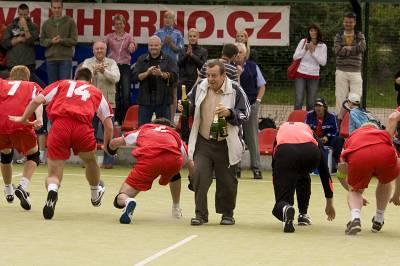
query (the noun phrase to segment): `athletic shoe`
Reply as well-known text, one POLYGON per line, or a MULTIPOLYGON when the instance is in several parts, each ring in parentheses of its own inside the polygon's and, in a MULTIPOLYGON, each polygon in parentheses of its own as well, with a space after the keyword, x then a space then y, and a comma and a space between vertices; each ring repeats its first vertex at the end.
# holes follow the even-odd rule
POLYGON ((45 205, 43 209, 43 215, 45 219, 53 219, 51 218, 55 215, 54 214, 56 203, 58 199, 58 192, 53 190, 50 190, 48 193, 47 199, 45 205))
POLYGON ((357 218, 353 220, 348 222, 347 227, 345 231, 345 234, 348 235, 355 235, 361 231, 361 223, 359 218, 357 218))
POLYGON ((122 214, 120 218, 120 223, 123 224, 130 224, 132 220, 132 215, 134 210, 136 206, 136 202, 133 198, 129 198, 127 201, 125 208, 122 210, 122 214))
POLYGON ((259 170, 255 170, 254 172, 253 170, 253 175, 254 179, 263 179, 262 172, 259 170))
POLYGON ((5 195, 6 199, 9 204, 13 203, 14 199, 14 195, 5 195))
POLYGON ((307 226, 312 224, 312 222, 310 216, 307 214, 299 214, 298 219, 298 225, 301 226, 307 226))
POLYGON ((24 157, 21 158, 16 160, 16 164, 24 164, 26 162, 26 158, 24 157))
POLYGON ((291 233, 295 231, 295 229, 293 223, 295 213, 295 209, 290 205, 288 204, 284 206, 283 211, 283 222, 282 220, 283 231, 286 233, 291 233))
POLYGON ((104 183, 101 179, 98 186, 101 187, 98 190, 98 195, 97 199, 91 199, 91 202, 94 207, 99 207, 101 205, 101 201, 105 191, 105 188, 104 183))
POLYGON ((31 205, 29 197, 29 192, 26 192, 20 184, 15 190, 15 195, 19 198, 21 207, 26 210, 30 210, 31 209, 31 205))
POLYGON ((371 231, 375 233, 380 231, 382 228, 384 224, 384 220, 382 223, 375 221, 375 215, 372 219, 372 226, 371 231))
POLYGON ((172 207, 172 216, 175 218, 180 219, 182 216, 182 209, 179 207, 175 207, 177 208, 172 207))

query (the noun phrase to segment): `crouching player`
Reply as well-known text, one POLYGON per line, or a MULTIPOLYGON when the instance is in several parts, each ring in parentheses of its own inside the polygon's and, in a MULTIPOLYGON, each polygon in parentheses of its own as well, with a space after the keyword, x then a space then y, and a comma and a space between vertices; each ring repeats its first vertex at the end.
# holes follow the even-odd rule
MULTIPOLYGON (((173 201, 172 210, 172 215, 177 218, 181 218, 181 210, 179 204, 181 183, 179 171, 189 161, 186 144, 181 139, 178 133, 174 130, 171 121, 161 118, 153 121, 152 123, 141 126, 139 130, 128 132, 125 136, 113 139, 107 148, 110 154, 115 154, 117 148, 126 145, 137 145, 132 151, 132 155, 136 158, 136 164, 127 177, 122 186, 114 201, 114 206, 123 210, 120 219, 120 223, 125 224, 131 223, 131 217, 136 206, 135 196, 141 191, 146 191, 150 189, 154 180, 160 175, 159 185, 166 185, 169 183, 173 201)), ((189 164, 189 171, 193 168, 192 161, 189 164)))
POLYGON ((333 188, 327 164, 323 157, 323 148, 322 143, 318 143, 318 139, 309 126, 303 123, 297 122, 292 123, 286 122, 278 130, 272 163, 273 173, 273 183, 276 202, 272 212, 275 217, 282 221, 283 231, 288 233, 296 231, 293 224, 295 212, 294 205, 294 194, 296 191, 299 211, 298 222, 299 225, 311 225, 311 221, 307 213, 311 192, 311 181, 309 173, 318 167, 319 172, 325 195, 326 201, 325 212, 329 221, 335 219, 335 210, 333 204, 333 188))
MULTIPOLYGON (((41 92, 41 88, 35 83, 29 82, 30 72, 26 66, 16 66, 12 68, 10 75, 11 80, 0 80, 0 101, 2 108, 0 115, 0 140, 1 162, 1 170, 5 186, 5 193, 7 202, 12 203, 14 199, 14 189, 12 183, 12 162, 14 149, 23 154, 27 157, 24 167, 20 183, 15 189, 15 194, 20 200, 20 204, 23 209, 28 210, 32 209, 29 197, 29 192, 26 191, 30 181, 36 168, 39 163, 39 154, 36 135, 32 125, 24 125, 15 123, 9 120, 8 115, 22 115, 29 102, 41 92)), ((36 128, 40 128, 42 124, 42 104, 34 111, 37 119, 33 126, 36 128)))
POLYGON ((377 125, 373 123, 365 123, 362 127, 354 131, 346 141, 341 155, 341 159, 345 164, 341 165, 340 172, 347 173, 347 179, 342 179, 341 183, 348 191, 348 204, 351 214, 351 218, 346 227, 345 234, 351 235, 355 235, 361 231, 361 207, 367 203, 362 195, 363 191, 367 188, 373 175, 379 179, 376 190, 376 213, 372 220, 372 232, 376 232, 380 231, 384 223, 384 212, 391 196, 392 187, 390 182, 397 178, 395 190, 392 200, 397 206, 400 202, 399 169, 399 165, 395 147, 390 136, 387 131, 379 129, 377 125))

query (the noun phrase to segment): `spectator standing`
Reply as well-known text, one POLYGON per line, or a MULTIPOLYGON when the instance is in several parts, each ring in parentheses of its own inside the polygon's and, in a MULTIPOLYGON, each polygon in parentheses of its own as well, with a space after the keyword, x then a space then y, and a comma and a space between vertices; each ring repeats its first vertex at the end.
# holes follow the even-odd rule
POLYGON ((399 70, 396 74, 395 79, 395 89, 397 92, 397 106, 400 106, 400 72, 399 70))
POLYGON ((207 193, 212 182, 213 172, 215 172, 216 177, 216 194, 215 198, 216 212, 222 214, 220 225, 231 225, 236 224, 233 216, 236 203, 237 189, 237 180, 235 176, 236 166, 240 161, 244 150, 240 134, 240 128, 243 121, 248 119, 250 111, 250 106, 243 90, 237 82, 233 81, 226 77, 224 64, 218 60, 213 60, 208 62, 206 73, 208 78, 203 80, 189 93, 189 99, 192 105, 194 112, 193 124, 189 139, 189 158, 194 161, 195 168, 192 176, 192 181, 195 194, 195 218, 191 218, 191 225, 201 225, 208 222, 207 193), (228 136, 217 140, 210 139, 210 129, 215 113, 226 119, 228 136))
MULTIPOLYGON (((162 43, 162 51, 165 56, 169 56, 177 65, 178 59, 178 54, 180 50, 184 48, 184 41, 182 33, 178 29, 174 27, 175 23, 175 13, 171 11, 167 11, 164 15, 164 26, 160 29, 156 31, 155 35, 159 37, 162 43)), ((172 85, 172 89, 170 111, 171 120, 173 120, 177 105, 177 79, 172 85)))
POLYGON ((40 44, 45 47, 45 56, 47 63, 48 82, 52 83, 56 81, 71 78, 72 63, 72 59, 74 51, 74 47, 76 44, 78 39, 76 23, 71 17, 62 15, 63 7, 63 2, 60 0, 52 0, 51 5, 52 17, 44 22, 41 31, 40 44))
POLYGON ((294 110, 302 109, 303 102, 305 91, 306 93, 306 107, 307 111, 313 110, 313 107, 319 86, 320 72, 320 66, 325 66, 327 59, 327 46, 323 43, 320 28, 317 24, 311 24, 308 28, 307 37, 300 41, 293 56, 293 60, 301 59, 295 78, 295 103, 294 110))
POLYGON ((116 108, 115 117, 116 122, 122 125, 127 111, 130 106, 131 100, 130 94, 131 86, 131 71, 130 67, 131 59, 131 54, 135 51, 137 47, 135 42, 133 36, 126 32, 125 31, 125 27, 126 21, 123 15, 118 14, 113 17, 114 32, 106 35, 105 42, 108 48, 107 56, 115 61, 118 65, 120 75, 120 79, 117 85, 116 100, 114 100, 116 108))
MULTIPOLYGON (((94 56, 85 60, 81 67, 90 69, 93 74, 93 79, 92 84, 99 89, 100 89, 106 99, 115 111, 116 105, 115 100, 116 88, 115 84, 120 80, 120 74, 119 69, 116 62, 113 59, 105 57, 106 53, 107 47, 105 43, 101 41, 96 41, 93 46, 93 52, 94 56)), ((104 158, 102 167, 108 169, 113 168, 114 161, 114 157, 111 156, 104 152, 104 158)), ((94 134, 97 140, 103 141, 100 137, 104 134, 98 134, 99 124, 101 124, 99 118, 95 115, 93 122, 94 134)))
MULTIPOLYGON (((6 65, 6 56, 7 50, 5 49, 4 48, 0 42, 0 78, 4 79, 8 78, 9 74, 9 72, 6 65)), ((5 32, 6 30, 6 25, 4 24, 0 24, 0 40, 2 40, 5 32)))
POLYGON ((165 117, 169 119, 171 116, 170 108, 172 96, 173 84, 177 82, 178 72, 176 63, 169 56, 165 56, 161 50, 161 39, 157 36, 151 36, 148 41, 148 47, 149 53, 143 55, 139 57, 133 71, 133 78, 139 82, 139 93, 138 97, 139 111, 139 126, 150 122, 154 112, 157 118, 165 117))
POLYGON ((349 12, 344 15, 343 24, 344 29, 339 32, 335 37, 334 44, 334 50, 336 57, 336 81, 335 79, 336 112, 339 113, 343 103, 351 92, 362 96, 362 78, 361 73, 363 52, 366 50, 366 42, 363 33, 355 31, 356 21, 356 16, 353 12, 349 12))
POLYGON ((198 76, 198 72, 206 61, 208 56, 208 52, 206 48, 201 47, 198 43, 199 34, 197 29, 191 28, 188 32, 188 45, 185 46, 185 48, 180 50, 178 58, 179 76, 179 85, 186 85, 187 91, 190 92, 196 81, 198 76))
MULTIPOLYGON (((254 179, 262 179, 261 166, 258 139, 258 113, 260 104, 264 95, 266 82, 258 66, 254 61, 246 60, 247 51, 246 46, 242 43, 235 43, 239 50, 236 60, 237 65, 241 66, 243 70, 240 76, 240 83, 249 101, 251 108, 249 119, 242 124, 243 130, 244 140, 249 150, 250 154, 251 170, 252 168, 254 179)), ((240 177, 240 166, 238 166, 237 177, 240 177)))

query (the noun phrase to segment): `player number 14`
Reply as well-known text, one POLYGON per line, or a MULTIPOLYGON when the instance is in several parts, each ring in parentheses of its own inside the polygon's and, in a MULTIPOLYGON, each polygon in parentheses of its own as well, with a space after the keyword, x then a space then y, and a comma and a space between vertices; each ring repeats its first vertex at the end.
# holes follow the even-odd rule
POLYGON ((88 90, 85 89, 91 85, 85 84, 84 84, 78 87, 76 87, 76 82, 74 81, 69 81, 70 85, 66 96, 70 98, 71 96, 72 98, 73 94, 80 96, 82 96, 81 99, 81 100, 86 101, 91 96, 88 90))

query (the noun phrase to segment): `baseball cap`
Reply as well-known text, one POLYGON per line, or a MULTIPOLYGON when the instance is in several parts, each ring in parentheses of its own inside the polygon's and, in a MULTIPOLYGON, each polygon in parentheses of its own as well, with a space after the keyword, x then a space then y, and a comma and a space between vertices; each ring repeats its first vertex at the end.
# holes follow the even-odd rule
POLYGON ((326 103, 325 99, 323 98, 317 98, 315 101, 314 105, 324 106, 325 107, 327 106, 326 103))
POLYGON ((355 93, 349 93, 348 98, 347 97, 348 101, 349 101, 353 103, 358 104, 360 103, 361 96, 355 93))

